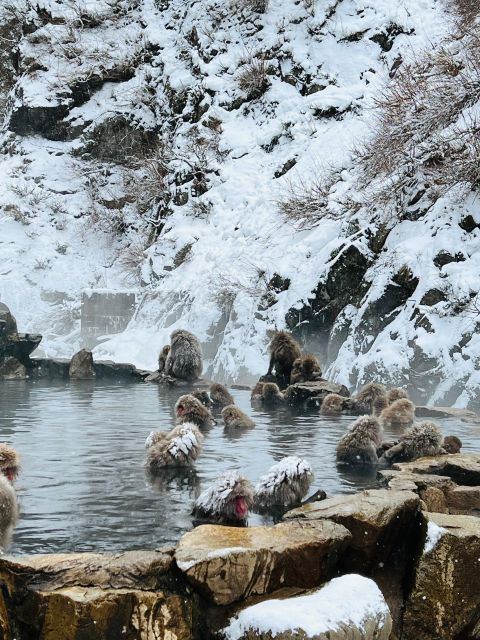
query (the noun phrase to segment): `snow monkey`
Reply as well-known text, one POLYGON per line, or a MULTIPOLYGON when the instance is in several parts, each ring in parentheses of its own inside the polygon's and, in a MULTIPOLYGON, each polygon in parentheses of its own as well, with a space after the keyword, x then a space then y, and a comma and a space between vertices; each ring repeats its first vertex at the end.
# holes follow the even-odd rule
POLYGON ((159 373, 164 371, 167 358, 170 351, 170 347, 169 345, 165 345, 162 349, 159 355, 158 362, 158 369, 159 373))
POLYGON ((194 505, 193 514, 196 518, 213 522, 236 524, 245 524, 253 502, 253 489, 251 483, 236 471, 227 471, 220 476, 199 496, 194 505))
POLYGON ((270 361, 267 375, 273 375, 273 370, 275 370, 275 374, 281 383, 282 389, 289 385, 293 364, 296 359, 302 357, 299 346, 291 334, 285 331, 275 331, 269 345, 270 357, 270 361))
POLYGON ((191 395, 201 402, 205 407, 210 408, 212 405, 212 401, 207 391, 203 390, 196 390, 192 391, 191 395))
POLYGON ((175 331, 171 335, 171 339, 170 350, 166 359, 165 368, 165 373, 180 379, 190 380, 194 380, 201 376, 203 366, 202 361, 202 350, 199 340, 191 333, 185 330, 180 329, 175 331))
POLYGON ((225 386, 217 383, 213 383, 210 387, 210 396, 213 403, 214 407, 219 408, 235 404, 234 399, 225 386))
POLYGON ((262 395, 262 399, 264 406, 269 407, 277 406, 285 403, 285 398, 283 394, 280 390, 277 384, 273 383, 264 383, 262 395))
POLYGON ((293 363, 290 378, 290 383, 293 384, 317 380, 321 379, 322 373, 318 359, 313 355, 306 355, 296 359, 293 363))
POLYGON ((396 387, 398 388, 393 388, 387 391, 387 400, 389 405, 393 403, 394 401, 405 398, 408 399, 408 395, 407 391, 402 388, 396 387))
POLYGON ((182 467, 191 465, 195 461, 202 449, 204 438, 195 424, 186 422, 177 426, 168 433, 163 432, 151 433, 147 440, 152 443, 148 446, 145 466, 153 473, 157 472, 166 467, 173 466, 177 466, 182 467))
POLYGON ((289 456, 282 459, 270 468, 265 475, 261 477, 255 488, 254 500, 255 508, 261 511, 277 507, 288 509, 299 505, 309 489, 314 477, 311 466, 307 461, 295 456, 289 456))
POLYGON ((251 402, 261 402, 263 399, 263 390, 265 383, 263 382, 257 382, 251 392, 251 402))
POLYGON ((375 407, 379 408, 380 405, 386 406, 386 390, 384 385, 376 383, 368 383, 359 390, 352 398, 353 404, 358 406, 358 410, 362 407, 366 407, 368 413, 373 413, 375 407))
POLYGON ((228 405, 222 409, 221 414, 223 418, 224 422, 226 428, 251 428, 255 426, 255 422, 235 405, 231 404, 233 405, 228 405))
POLYGON ((207 428, 215 424, 215 422, 208 408, 203 405, 199 400, 190 394, 180 396, 175 405, 175 412, 177 425, 187 422, 195 424, 200 428, 207 428))
POLYGON ((0 443, 0 543, 0 547, 2 551, 9 545, 13 531, 18 519, 18 510, 16 494, 12 484, 18 474, 19 466, 19 460, 18 455, 14 448, 4 443, 0 443))
POLYGON ((341 415, 344 405, 345 398, 335 393, 328 393, 324 398, 320 410, 320 414, 328 416, 337 416, 341 415))
POLYGON ((443 448, 443 436, 438 426, 434 423, 430 421, 424 421, 410 427, 400 438, 399 442, 385 452, 383 457, 390 462, 405 461, 410 461, 425 456, 434 456, 446 452, 443 448))
POLYGON ((459 453, 462 447, 462 441, 458 437, 449 435, 445 437, 443 443, 443 448, 447 453, 452 454, 459 453))
POLYGON ((380 421, 375 416, 362 416, 355 421, 351 426, 349 430, 341 439, 336 449, 337 458, 337 462, 353 464, 374 464, 378 463, 377 449, 381 446, 383 435, 383 430, 380 421))
POLYGON ((384 425, 410 425, 413 423, 415 415, 415 406, 411 401, 405 398, 397 399, 380 412, 380 418, 384 425))

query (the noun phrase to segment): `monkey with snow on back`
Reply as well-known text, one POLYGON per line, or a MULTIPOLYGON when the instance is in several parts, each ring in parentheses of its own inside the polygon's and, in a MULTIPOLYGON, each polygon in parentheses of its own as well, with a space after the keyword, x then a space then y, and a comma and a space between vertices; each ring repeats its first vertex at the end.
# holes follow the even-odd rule
POLYGON ((202 449, 204 438, 198 429, 197 426, 191 423, 184 423, 177 426, 169 432, 152 432, 147 439, 147 456, 145 465, 147 469, 153 473, 159 472, 166 467, 175 466, 182 467, 191 465, 196 460, 202 449))
POLYGON ((166 359, 165 368, 165 374, 179 379, 190 380, 194 380, 200 377, 203 368, 202 357, 202 350, 199 340, 191 333, 185 330, 180 329, 175 331, 171 335, 171 339, 170 350, 166 359))
POLYGON ((357 465, 362 464, 378 464, 377 449, 381 446, 383 437, 383 430, 380 421, 375 416, 362 416, 355 421, 351 426, 349 430, 341 439, 336 449, 337 462, 357 465))
POLYGON ((217 478, 197 499, 192 513, 197 520, 218 523, 245 525, 250 510, 253 504, 253 489, 250 482, 236 471, 227 471, 217 478))
POLYGON ((255 509, 261 512, 271 509, 288 509, 300 505, 303 498, 307 493, 314 478, 310 464, 297 456, 289 456, 284 458, 270 468, 266 474, 260 478, 259 483, 255 486, 254 501, 255 509))
POLYGON ((255 426, 255 422, 235 405, 228 405, 222 409, 221 413, 226 429, 247 428, 252 428, 255 426))
POLYGON ((18 475, 19 467, 19 458, 17 453, 14 448, 4 443, 0 443, 0 549, 4 551, 9 545, 13 531, 18 519, 18 509, 16 493, 12 484, 18 475))
POLYGON ((226 406, 235 404, 234 398, 223 384, 214 383, 210 385, 210 397, 212 401, 214 408, 222 408, 226 406))
POLYGON ((407 461, 411 461, 424 456, 435 456, 444 453, 443 444, 443 436, 438 426, 434 423, 430 421, 423 421, 407 429, 400 439, 399 442, 385 452, 383 457, 390 462, 407 461))
POLYGON ((306 355, 298 358, 293 362, 290 379, 290 384, 302 383, 321 379, 322 373, 318 359, 313 355, 306 355))
POLYGON ((289 386, 293 363, 296 359, 302 357, 299 346, 291 334, 285 331, 275 331, 269 345, 270 357, 270 361, 267 375, 273 375, 274 370, 277 378, 281 383, 282 387, 289 386))
POLYGON ((214 425, 215 422, 209 409, 202 404, 199 400, 190 394, 187 394, 180 396, 175 405, 175 413, 177 425, 186 422, 190 422, 201 428, 208 428, 214 425))

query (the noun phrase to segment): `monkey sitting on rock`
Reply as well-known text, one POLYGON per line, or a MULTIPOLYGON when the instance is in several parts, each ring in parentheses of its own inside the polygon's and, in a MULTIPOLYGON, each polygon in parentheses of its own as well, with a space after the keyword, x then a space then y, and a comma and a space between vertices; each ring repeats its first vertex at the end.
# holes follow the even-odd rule
POLYGON ((159 472, 166 467, 175 466, 182 467, 190 465, 196 460, 202 449, 204 438, 195 424, 187 422, 177 426, 171 432, 152 432, 147 439, 147 457, 145 465, 147 469, 153 473, 159 472))
POLYGON ((349 430, 341 439, 336 449, 337 462, 357 465, 362 464, 377 464, 378 460, 377 449, 381 446, 383 437, 383 430, 380 422, 378 418, 373 416, 362 416, 355 421, 351 426, 349 430))
POLYGON ((252 428, 255 426, 255 422, 235 405, 231 404, 233 405, 228 405, 222 409, 221 413, 226 429, 241 429, 252 428))
POLYGON ((235 404, 234 398, 223 384, 213 383, 210 387, 210 397, 213 404, 214 408, 220 409, 226 406, 235 404))
POLYGON ((18 475, 19 467, 19 458, 17 453, 14 448, 6 444, 0 443, 0 549, 4 552, 10 543, 12 533, 18 519, 18 510, 16 492, 12 484, 18 475))
POLYGON ((175 331, 171 334, 171 340, 170 349, 166 358, 164 370, 165 375, 185 380, 194 380, 200 377, 203 368, 202 357, 202 350, 199 340, 191 333, 185 330, 180 329, 175 331))
POLYGON ((384 452, 383 458, 390 463, 404 461, 411 461, 424 456, 435 456, 446 452, 443 446, 443 436, 439 428, 434 422, 428 421, 423 421, 407 429, 396 444, 384 452))
POLYGON ((314 478, 311 466, 307 461, 295 456, 287 456, 271 467, 265 475, 261 477, 255 488, 254 501, 255 509, 260 512, 264 512, 273 509, 285 511, 301 504, 302 500, 307 493, 314 478))
POLYGON ((290 379, 290 384, 293 384, 318 380, 321 379, 322 373, 318 359, 313 355, 306 355, 298 358, 293 362, 290 379))
POLYGON ((299 346, 291 334, 285 331, 274 331, 269 347, 270 355, 270 361, 267 376, 272 375, 275 370, 275 374, 282 388, 287 387, 290 383, 293 364, 301 355, 299 346))
POLYGON ((230 524, 244 525, 247 519, 253 503, 253 489, 251 483, 236 471, 228 471, 220 476, 199 496, 194 505, 193 514, 197 521, 230 524))
POLYGON ((177 425, 185 422, 189 422, 194 424, 200 428, 208 428, 216 424, 208 408, 203 405, 199 400, 190 394, 187 394, 180 396, 175 405, 175 413, 177 425))

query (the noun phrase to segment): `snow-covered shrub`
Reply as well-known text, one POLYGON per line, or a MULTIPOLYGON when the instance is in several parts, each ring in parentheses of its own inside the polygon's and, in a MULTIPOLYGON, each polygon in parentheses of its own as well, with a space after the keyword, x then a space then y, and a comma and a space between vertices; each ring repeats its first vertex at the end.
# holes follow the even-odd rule
POLYGON ((478 0, 450 0, 450 5, 452 9, 459 17, 462 23, 466 25, 470 23, 477 18, 480 14, 480 5, 478 0))
POLYGON ((268 88, 270 84, 267 73, 267 63, 263 57, 254 57, 244 65, 238 76, 238 84, 241 90, 245 92, 249 99, 255 99, 261 96, 268 88))
POLYGON ((401 66, 377 104, 377 113, 372 135, 357 156, 362 175, 360 186, 364 188, 369 202, 389 208, 398 213, 414 208, 421 215, 440 197, 453 189, 460 193, 480 187, 480 164, 479 120, 475 110, 480 100, 480 25, 473 26, 448 38, 441 47, 401 66))

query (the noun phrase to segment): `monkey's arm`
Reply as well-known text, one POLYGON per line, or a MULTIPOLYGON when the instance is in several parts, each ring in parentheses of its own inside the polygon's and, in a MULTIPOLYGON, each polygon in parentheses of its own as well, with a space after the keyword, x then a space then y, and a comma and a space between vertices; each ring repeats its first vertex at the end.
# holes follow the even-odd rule
POLYGON ((386 451, 385 451, 384 455, 386 459, 391 460, 397 457, 402 455, 404 448, 404 444, 403 442, 399 442, 399 443, 392 447, 386 451))
POLYGON ((275 359, 273 353, 270 358, 270 361, 268 370, 267 375, 271 375, 272 374, 275 363, 275 359))

